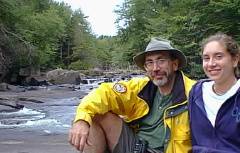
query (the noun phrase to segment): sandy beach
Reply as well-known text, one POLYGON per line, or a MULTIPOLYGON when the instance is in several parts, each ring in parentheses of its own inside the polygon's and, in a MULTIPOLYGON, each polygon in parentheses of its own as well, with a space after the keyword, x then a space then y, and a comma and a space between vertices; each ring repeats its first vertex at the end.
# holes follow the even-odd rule
POLYGON ((68 143, 68 138, 67 134, 58 134, 54 135, 50 134, 31 132, 32 131, 27 132, 27 131, 23 132, 16 129, 1 129, 0 132, 1 135, 0 140, 0 152, 3 153, 75 153, 79 152, 68 143))
MULTIPOLYGON (((47 133, 41 130, 37 131, 28 130, 24 130, 16 128, 2 128, 0 131, 0 153, 75 153, 79 152, 68 143, 68 136, 67 132, 59 133, 47 133)), ((81 91, 61 90, 37 90, 33 91, 29 91, 17 93, 11 92, 0 92, 0 97, 11 98, 15 97, 16 98, 22 97, 35 99, 43 101, 45 99, 50 98, 57 99, 75 97, 82 98, 85 93, 81 91)), ((25 106, 28 102, 24 102, 25 106)))

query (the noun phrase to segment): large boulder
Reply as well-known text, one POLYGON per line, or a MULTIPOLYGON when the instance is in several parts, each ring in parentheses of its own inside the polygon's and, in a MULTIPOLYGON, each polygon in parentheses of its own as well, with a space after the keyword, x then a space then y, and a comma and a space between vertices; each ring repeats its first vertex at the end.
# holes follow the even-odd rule
POLYGON ((23 88, 20 86, 11 85, 3 82, 4 83, 0 83, 0 92, 5 92, 9 91, 18 92, 24 92, 25 90, 25 88, 23 88))
POLYGON ((54 84, 79 84, 81 79, 81 75, 82 76, 78 71, 68 70, 58 69, 57 69, 47 72, 46 76, 48 81, 54 84))
POLYGON ((8 98, 6 98, 0 97, 0 112, 7 111, 5 112, 10 112, 18 110, 23 108, 24 106, 25 105, 17 104, 19 103, 15 100, 8 98))
POLYGON ((8 85, 7 83, 0 83, 0 91, 8 91, 9 90, 8 85))
POLYGON ((25 80, 26 85, 33 86, 46 86, 50 85, 49 82, 48 83, 45 77, 40 77, 42 76, 36 77, 38 76, 34 77, 30 76, 31 77, 27 77, 25 80))

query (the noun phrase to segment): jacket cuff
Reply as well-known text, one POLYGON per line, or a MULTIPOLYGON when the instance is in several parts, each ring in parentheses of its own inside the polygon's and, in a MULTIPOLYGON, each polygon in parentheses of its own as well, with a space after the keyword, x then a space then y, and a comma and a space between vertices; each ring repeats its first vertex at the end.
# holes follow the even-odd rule
POLYGON ((90 115, 85 113, 77 113, 76 117, 75 115, 74 123, 80 120, 83 120, 89 123, 89 125, 92 125, 92 119, 90 115))

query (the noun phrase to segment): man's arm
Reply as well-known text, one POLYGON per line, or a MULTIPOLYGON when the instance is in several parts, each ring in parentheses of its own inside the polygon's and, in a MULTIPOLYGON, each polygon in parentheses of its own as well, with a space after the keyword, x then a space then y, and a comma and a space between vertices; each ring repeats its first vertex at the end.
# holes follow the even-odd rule
POLYGON ((76 116, 75 117, 74 122, 78 121, 79 120, 83 120, 87 122, 91 125, 92 119, 96 114, 102 115, 110 111, 116 114, 121 115, 127 117, 131 116, 134 111, 133 108, 135 109, 136 105, 135 104, 136 101, 139 101, 139 97, 137 95, 140 91, 144 85, 146 85, 149 79, 147 78, 136 78, 128 81, 121 81, 117 83, 102 83, 99 87, 95 89, 82 99, 81 102, 77 108, 76 116))
MULTIPOLYGON (((69 132, 69 142, 78 150, 82 151, 85 145, 92 145, 88 142, 88 137, 91 124, 92 126, 92 119, 96 114, 103 115, 109 111, 115 114, 120 115, 127 117, 133 113, 133 108, 136 108, 135 102, 139 100, 137 94, 140 90, 142 86, 139 83, 139 79, 135 80, 127 81, 122 81, 116 84, 112 83, 104 83, 100 85, 97 89, 95 89, 83 98, 77 109, 77 113, 74 120, 72 127, 69 132)), ((148 80, 144 78, 144 80, 140 79, 142 84, 146 84, 148 80)))
MULTIPOLYGON (((85 146, 87 145, 91 145, 88 138, 89 137, 90 127, 92 123, 92 118, 97 114, 104 114, 112 109, 117 106, 117 102, 116 97, 120 96, 111 88, 115 85, 112 83, 105 83, 100 86, 96 89, 95 89, 82 99, 77 109, 76 115, 74 121, 70 130, 69 131, 69 136, 68 140, 70 144, 74 146, 77 150, 82 151, 83 151, 85 146)), ((120 100, 119 97, 118 100, 120 100)))

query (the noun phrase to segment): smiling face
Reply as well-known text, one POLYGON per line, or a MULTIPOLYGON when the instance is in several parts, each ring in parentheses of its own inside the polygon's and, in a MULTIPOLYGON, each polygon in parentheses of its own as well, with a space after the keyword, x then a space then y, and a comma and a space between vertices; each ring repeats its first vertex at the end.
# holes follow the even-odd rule
POLYGON ((216 82, 221 83, 228 82, 230 78, 231 79, 235 78, 234 69, 237 66, 238 62, 238 56, 234 56, 229 53, 223 44, 219 41, 210 41, 204 46, 202 54, 203 62, 203 69, 206 75, 212 80, 216 82))
POLYGON ((167 51, 161 51, 163 52, 158 53, 160 52, 155 53, 147 54, 145 58, 145 62, 144 66, 146 70, 148 75, 155 85, 159 87, 163 87, 170 88, 171 85, 174 80, 174 73, 178 68, 178 60, 176 59, 172 59, 167 51))

